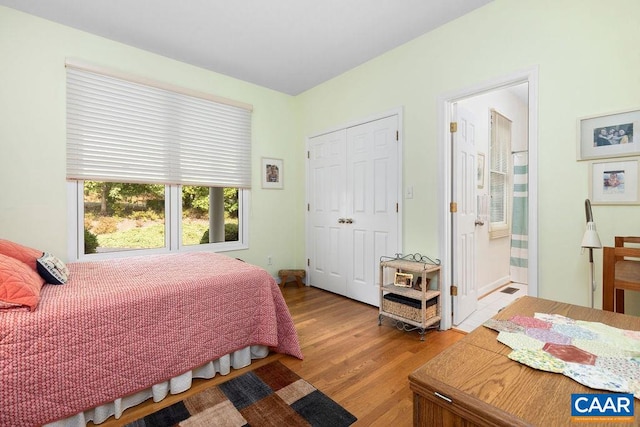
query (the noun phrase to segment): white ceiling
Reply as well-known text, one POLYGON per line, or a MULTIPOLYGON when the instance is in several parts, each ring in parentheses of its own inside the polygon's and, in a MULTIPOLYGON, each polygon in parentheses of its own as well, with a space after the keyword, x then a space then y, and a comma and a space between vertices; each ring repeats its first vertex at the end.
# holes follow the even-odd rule
POLYGON ((78 29, 288 94, 296 95, 386 52, 492 1, 486 0, 180 0, 0 0, 0 4, 78 29))

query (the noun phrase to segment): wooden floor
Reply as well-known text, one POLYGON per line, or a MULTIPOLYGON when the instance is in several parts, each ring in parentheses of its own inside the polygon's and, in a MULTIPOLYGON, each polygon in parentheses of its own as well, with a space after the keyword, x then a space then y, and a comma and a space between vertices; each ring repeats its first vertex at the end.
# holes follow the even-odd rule
POLYGON ((433 330, 427 333, 424 341, 420 341, 418 332, 406 332, 396 329, 389 320, 384 320, 382 326, 378 326, 378 309, 313 287, 296 288, 294 284, 288 284, 282 291, 296 325, 304 357, 302 361, 292 357, 273 354, 227 376, 194 382, 194 387, 185 393, 169 397, 159 403, 145 403, 129 410, 118 420, 111 419, 100 426, 120 426, 182 399, 203 389, 277 359, 344 407, 359 419, 354 426, 391 426, 399 427, 412 425, 412 395, 409 389, 408 375, 446 348, 463 337, 463 333, 452 330, 442 332, 433 330))

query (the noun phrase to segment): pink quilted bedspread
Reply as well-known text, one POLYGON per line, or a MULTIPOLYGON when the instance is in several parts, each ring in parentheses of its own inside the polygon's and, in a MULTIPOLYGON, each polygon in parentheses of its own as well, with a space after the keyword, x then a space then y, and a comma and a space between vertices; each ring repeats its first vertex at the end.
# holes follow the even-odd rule
POLYGON ((69 263, 70 281, 64 286, 44 285, 37 309, 33 312, 0 312, 0 425, 23 426, 37 425, 63 418, 149 387, 238 349, 255 344, 266 345, 279 352, 302 358, 296 330, 287 307, 275 281, 265 270, 220 254, 199 252, 184 254, 159 255, 107 261, 69 263))

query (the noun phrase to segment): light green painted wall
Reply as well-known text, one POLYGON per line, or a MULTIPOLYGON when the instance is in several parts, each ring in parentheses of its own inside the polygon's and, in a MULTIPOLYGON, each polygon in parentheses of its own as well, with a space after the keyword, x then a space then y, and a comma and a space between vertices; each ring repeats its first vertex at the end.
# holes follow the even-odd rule
POLYGON ((53 253, 67 259, 67 210, 65 176, 66 113, 65 108, 65 58, 73 58, 140 76, 253 104, 253 165, 255 169, 250 211, 250 250, 227 253, 264 267, 274 275, 279 268, 302 268, 304 248, 304 218, 301 213, 304 197, 304 189, 300 182, 304 174, 304 147, 297 143, 299 136, 292 97, 79 31, 0 6, 0 183, 0 238, 6 238, 53 253), (284 190, 261 190, 259 173, 261 156, 283 158, 285 167, 284 190), (273 256, 273 266, 266 266, 267 255, 273 256))
MULTIPOLYGON (((535 66, 539 67, 539 287, 541 297, 587 305, 587 257, 578 249, 584 229, 583 201, 588 195, 588 162, 576 162, 576 120, 580 117, 640 107, 640 51, 637 47, 640 37, 632 17, 640 15, 640 3, 636 0, 498 0, 309 91, 295 98, 0 7, 0 123, 0 236, 66 256, 65 123, 65 57, 72 57, 166 82, 254 104, 253 151, 254 168, 258 170, 261 156, 284 158, 285 190, 260 190, 259 176, 254 176, 251 206, 251 249, 229 254, 268 268, 273 275, 277 269, 304 266, 304 137, 397 107, 404 108, 404 182, 414 186, 414 199, 405 200, 404 234, 405 252, 419 252, 438 256, 436 98, 442 94, 470 87, 491 79, 535 66), (274 266, 266 267, 266 256, 273 255, 274 266)), ((594 214, 603 244, 612 244, 614 235, 640 235, 637 206, 594 206, 594 214)), ((601 251, 596 251, 597 277, 601 285, 601 251)))
MULTIPOLYGON (((308 135, 399 106, 404 107, 404 182, 414 188, 414 199, 405 200, 404 233, 404 251, 438 255, 437 161, 437 98, 443 94, 468 88, 520 70, 539 67, 539 253, 539 297, 588 305, 588 257, 579 248, 585 226, 584 199, 588 197, 588 162, 576 162, 576 124, 579 117, 622 110, 640 108, 640 63, 639 34, 633 17, 640 16, 640 3, 636 0, 497 0, 492 3, 296 97, 302 134, 308 135)), ((612 245, 614 235, 640 235, 639 206, 594 206, 594 215, 603 244, 612 245)), ((595 258, 598 283, 596 306, 601 305, 601 251, 596 251, 595 258)))

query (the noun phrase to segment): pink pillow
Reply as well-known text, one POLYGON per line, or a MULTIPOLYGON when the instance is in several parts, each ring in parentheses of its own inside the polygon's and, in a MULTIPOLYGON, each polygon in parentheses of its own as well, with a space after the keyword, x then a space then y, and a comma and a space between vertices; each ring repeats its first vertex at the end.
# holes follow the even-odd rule
POLYGON ((14 258, 0 254, 0 309, 13 309, 26 308, 30 311, 34 311, 40 299, 40 291, 44 281, 35 270, 31 269, 28 265, 14 258))
POLYGON ((16 259, 26 264, 35 271, 37 270, 36 260, 43 255, 43 251, 41 251, 28 247, 19 244, 8 240, 0 239, 0 255, 5 255, 16 259))

